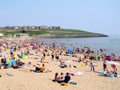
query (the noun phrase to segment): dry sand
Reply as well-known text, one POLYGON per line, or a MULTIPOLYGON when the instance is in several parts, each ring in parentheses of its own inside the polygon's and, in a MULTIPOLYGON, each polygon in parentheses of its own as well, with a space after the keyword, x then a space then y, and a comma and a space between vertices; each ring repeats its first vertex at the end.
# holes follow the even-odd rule
MULTIPOLYGON (((69 61, 68 64, 79 66, 77 67, 79 68, 64 68, 62 69, 58 67, 59 63, 56 61, 52 61, 50 56, 47 56, 45 60, 49 62, 45 64, 46 68, 48 68, 53 71, 49 73, 36 73, 28 71, 31 69, 34 69, 33 66, 31 66, 35 64, 40 63, 39 60, 33 60, 34 56, 32 54, 32 59, 23 59, 22 61, 26 63, 30 61, 31 63, 32 61, 32 65, 31 65, 25 65, 24 68, 16 69, 8 68, 10 69, 0 69, 0 75, 1 73, 2 77, 0 77, 0 90, 120 90, 120 78, 113 78, 98 76, 98 73, 90 72, 89 66, 85 67, 86 66, 81 66, 80 63, 74 62, 70 63, 69 61), (80 71, 84 73, 84 75, 82 76, 72 76, 72 80, 78 83, 75 85, 61 86, 60 84, 53 82, 52 81, 56 72, 60 73, 62 72, 66 73, 67 72, 76 72, 80 71), (14 76, 9 76, 5 74, 7 73, 11 74, 14 76)), ((102 70, 102 62, 96 62, 96 71, 98 71, 102 70)), ((70 60, 75 60, 78 58, 67 56, 60 56, 60 58, 70 60)), ((120 72, 119 67, 118 66, 119 73, 120 72)))

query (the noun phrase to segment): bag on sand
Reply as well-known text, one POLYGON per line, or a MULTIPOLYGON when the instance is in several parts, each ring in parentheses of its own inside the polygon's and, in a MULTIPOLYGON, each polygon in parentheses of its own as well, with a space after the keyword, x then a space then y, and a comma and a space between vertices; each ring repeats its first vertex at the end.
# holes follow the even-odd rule
POLYGON ((59 84, 61 84, 61 86, 68 86, 68 83, 63 82, 59 84))

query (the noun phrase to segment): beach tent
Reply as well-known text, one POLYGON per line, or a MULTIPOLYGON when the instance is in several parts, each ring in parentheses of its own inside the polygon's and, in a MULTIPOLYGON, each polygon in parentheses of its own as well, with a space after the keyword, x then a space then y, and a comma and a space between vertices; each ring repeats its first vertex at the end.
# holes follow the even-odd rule
POLYGON ((73 50, 72 49, 68 49, 67 52, 67 54, 73 54, 73 50))

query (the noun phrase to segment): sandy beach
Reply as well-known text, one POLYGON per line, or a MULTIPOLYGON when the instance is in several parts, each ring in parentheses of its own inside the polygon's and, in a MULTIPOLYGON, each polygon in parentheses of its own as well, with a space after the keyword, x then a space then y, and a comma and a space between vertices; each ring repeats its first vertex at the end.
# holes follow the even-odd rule
MULTIPOLYGON (((119 90, 120 88, 120 84, 119 86, 120 81, 118 77, 113 77, 113 78, 101 76, 99 76, 97 72, 102 70, 103 66, 103 62, 101 61, 94 61, 95 65, 95 71, 98 71, 96 72, 92 72, 90 71, 90 67, 88 64, 87 66, 83 65, 83 63, 72 61, 74 60, 78 60, 78 57, 67 56, 61 55, 59 57, 60 59, 65 60, 67 65, 75 66, 77 67, 60 68, 59 65, 60 64, 56 59, 52 60, 51 56, 46 56, 44 61, 48 63, 45 63, 45 67, 52 71, 53 72, 44 73, 40 73, 30 72, 30 69, 34 69, 33 65, 37 65, 38 64, 42 65, 41 61, 40 63, 42 57, 41 56, 42 53, 40 52, 37 53, 37 56, 35 56, 34 54, 36 50, 32 50, 29 52, 33 54, 33 55, 29 55, 28 58, 24 59, 19 59, 26 64, 17 69, 10 68, 4 69, 1 68, 0 71, 0 75, 3 77, 0 77, 0 90, 119 90), (76 73, 77 72, 82 72, 83 74, 84 75, 75 76, 71 76, 72 81, 77 82, 77 85, 73 85, 69 84, 66 86, 61 86, 59 83, 51 81, 55 78, 54 77, 56 72, 60 73, 63 72, 63 73, 72 72, 76 73), (38 57, 38 59, 35 59, 35 57, 38 57), (30 62, 31 62, 31 64, 27 64, 30 62)), ((7 52, 7 59, 10 59, 9 49, 5 52, 7 52)), ((119 74, 120 70, 120 66, 117 66, 118 72, 119 74)), ((77 55, 82 57, 82 54, 79 54, 77 55)), ((111 69, 110 65, 108 65, 108 68, 111 69)), ((19 52, 20 51, 16 51, 15 53, 19 52)), ((47 52, 51 52, 50 50, 47 52)))

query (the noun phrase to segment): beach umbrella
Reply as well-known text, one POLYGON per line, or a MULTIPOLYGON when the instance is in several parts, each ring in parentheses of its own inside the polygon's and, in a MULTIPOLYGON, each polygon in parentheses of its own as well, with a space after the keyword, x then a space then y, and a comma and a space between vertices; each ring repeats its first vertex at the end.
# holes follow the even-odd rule
POLYGON ((120 64, 114 61, 108 61, 105 63, 112 65, 120 65, 120 64))

